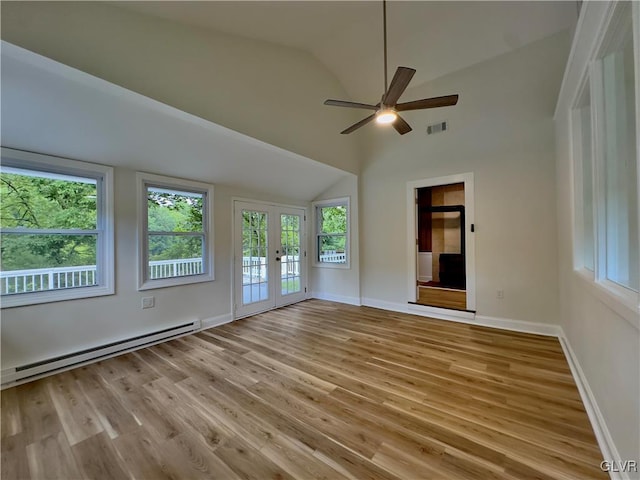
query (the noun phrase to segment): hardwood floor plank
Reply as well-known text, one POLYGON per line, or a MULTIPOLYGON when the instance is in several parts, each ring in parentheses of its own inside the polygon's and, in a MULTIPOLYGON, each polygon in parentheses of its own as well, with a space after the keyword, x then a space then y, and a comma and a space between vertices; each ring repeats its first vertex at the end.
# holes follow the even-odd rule
POLYGON ((62 431, 57 434, 45 437, 38 441, 30 444, 26 448, 26 453, 29 465, 30 474, 30 478, 35 479, 50 479, 54 480, 63 479, 78 479, 83 477, 81 469, 78 466, 65 435, 62 431))
POLYGON ((2 391, 2 477, 7 478, 231 479, 272 478, 383 480, 416 479, 469 480, 571 480, 607 479, 599 467, 602 456, 560 344, 555 338, 507 331, 325 301, 309 300, 2 391))
POLYGON ((70 372, 91 404, 101 424, 112 440, 123 433, 137 429, 139 424, 135 417, 124 407, 119 398, 113 390, 99 374, 93 369, 89 367, 81 367, 70 372))
POLYGON ((65 372, 49 378, 47 384, 48 390, 70 445, 74 445, 104 430, 99 418, 83 391, 78 388, 71 372, 65 372))
POLYGON ((103 432, 86 439, 71 447, 74 456, 79 467, 83 473, 82 478, 110 480, 108 479, 125 479, 130 477, 124 466, 124 462, 111 442, 109 436, 103 432))
POLYGON ((22 432, 22 424, 20 408, 20 404, 17 393, 15 389, 8 389, 0 392, 0 420, 1 438, 13 436, 22 432))
POLYGON ((181 478, 182 469, 180 465, 173 465, 168 463, 158 443, 146 429, 140 426, 137 430, 123 434, 113 440, 114 446, 118 452, 131 476, 136 479, 150 479, 156 480, 168 479, 175 480, 181 478))
POLYGON ((217 421, 215 417, 188 396, 173 383, 166 379, 160 379, 146 384, 143 388, 148 392, 162 405, 166 415, 170 415, 177 423, 186 424, 193 434, 199 434, 203 442, 212 450, 226 440, 234 437, 235 433, 217 421))
POLYGON ((47 386, 48 379, 43 379, 28 383, 20 387, 15 389, 20 409, 20 415, 22 427, 25 437, 25 442, 28 444, 35 442, 43 438, 55 435, 62 431, 62 426, 54 405, 51 399, 47 386))
POLYGON ((265 480, 269 479, 280 480, 294 479, 291 475, 239 438, 237 437, 222 445, 218 448, 215 454, 232 470, 241 478, 246 479, 265 480))
POLYGON ((0 465, 0 478, 7 479, 26 479, 30 478, 29 465, 26 450, 26 441, 24 433, 20 432, 10 436, 3 437, 2 442, 0 465))
MULTIPOLYGON (((169 440, 162 445, 161 449, 163 459, 174 470, 180 472, 178 478, 200 479, 204 480, 219 479, 240 480, 242 477, 236 474, 234 470, 228 463, 223 460, 199 439, 188 432, 186 432, 169 440)), ((222 446, 227 442, 233 440, 229 439, 222 446)), ((217 451, 222 447, 218 447, 217 451)))

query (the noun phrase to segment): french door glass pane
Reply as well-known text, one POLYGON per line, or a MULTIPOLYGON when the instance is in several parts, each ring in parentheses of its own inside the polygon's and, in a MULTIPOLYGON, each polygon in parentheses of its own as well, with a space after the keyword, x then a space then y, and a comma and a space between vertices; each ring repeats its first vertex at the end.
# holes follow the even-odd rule
POLYGON ((268 215, 264 212, 242 210, 242 240, 243 244, 242 273, 243 304, 249 304, 269 299, 268 276, 268 258, 267 254, 268 244, 267 230, 268 226, 268 215))
POLYGON ((281 245, 282 249, 281 264, 281 291, 282 295, 301 292, 300 269, 300 226, 301 224, 299 215, 281 214, 281 245))
POLYGON ((630 20, 623 34, 620 47, 602 58, 604 101, 605 130, 604 134, 605 158, 604 167, 605 171, 606 237, 606 275, 608 279, 628 288, 638 291, 640 286, 638 275, 638 177, 636 157, 635 86, 633 38, 630 20))

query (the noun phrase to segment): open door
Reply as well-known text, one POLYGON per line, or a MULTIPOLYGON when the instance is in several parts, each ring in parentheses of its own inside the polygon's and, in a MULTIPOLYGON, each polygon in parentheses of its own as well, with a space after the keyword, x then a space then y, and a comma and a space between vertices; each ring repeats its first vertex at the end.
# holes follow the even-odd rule
POLYGON ((473 174, 463 174, 445 177, 441 177, 408 183, 408 241, 412 243, 409 252, 409 302, 419 305, 463 311, 475 312, 475 271, 473 206, 473 174))

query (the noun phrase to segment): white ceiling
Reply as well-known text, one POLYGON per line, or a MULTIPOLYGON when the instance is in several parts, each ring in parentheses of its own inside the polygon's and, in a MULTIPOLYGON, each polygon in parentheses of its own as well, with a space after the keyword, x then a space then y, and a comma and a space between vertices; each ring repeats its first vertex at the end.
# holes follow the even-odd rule
MULTIPOLYGON (((112 2, 119 7, 181 23, 296 48, 311 53, 337 77, 353 100, 376 103, 384 90, 383 68, 382 1, 206 1, 202 2, 176 1, 152 2, 112 2)), ((389 66, 389 80, 399 65, 417 68, 411 87, 510 51, 575 25, 577 18, 576 1, 498 2, 474 1, 388 1, 387 7, 389 66)))
POLYGON ((2 41, 1 56, 2 71, 1 108, 3 146, 185 178, 197 179, 305 201, 313 199, 348 173, 252 138, 161 103, 67 66, 2 41))

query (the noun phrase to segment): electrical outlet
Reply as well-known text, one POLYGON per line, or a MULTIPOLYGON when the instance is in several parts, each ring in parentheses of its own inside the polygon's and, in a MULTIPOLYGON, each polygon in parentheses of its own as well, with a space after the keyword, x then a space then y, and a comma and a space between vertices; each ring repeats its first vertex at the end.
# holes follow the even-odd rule
POLYGON ((155 304, 155 299, 152 295, 151 297, 143 297, 142 300, 142 309, 154 308, 155 304))
POLYGON ((498 291, 497 289, 497 298, 499 299, 503 299, 504 297, 504 290, 499 289, 498 291))

